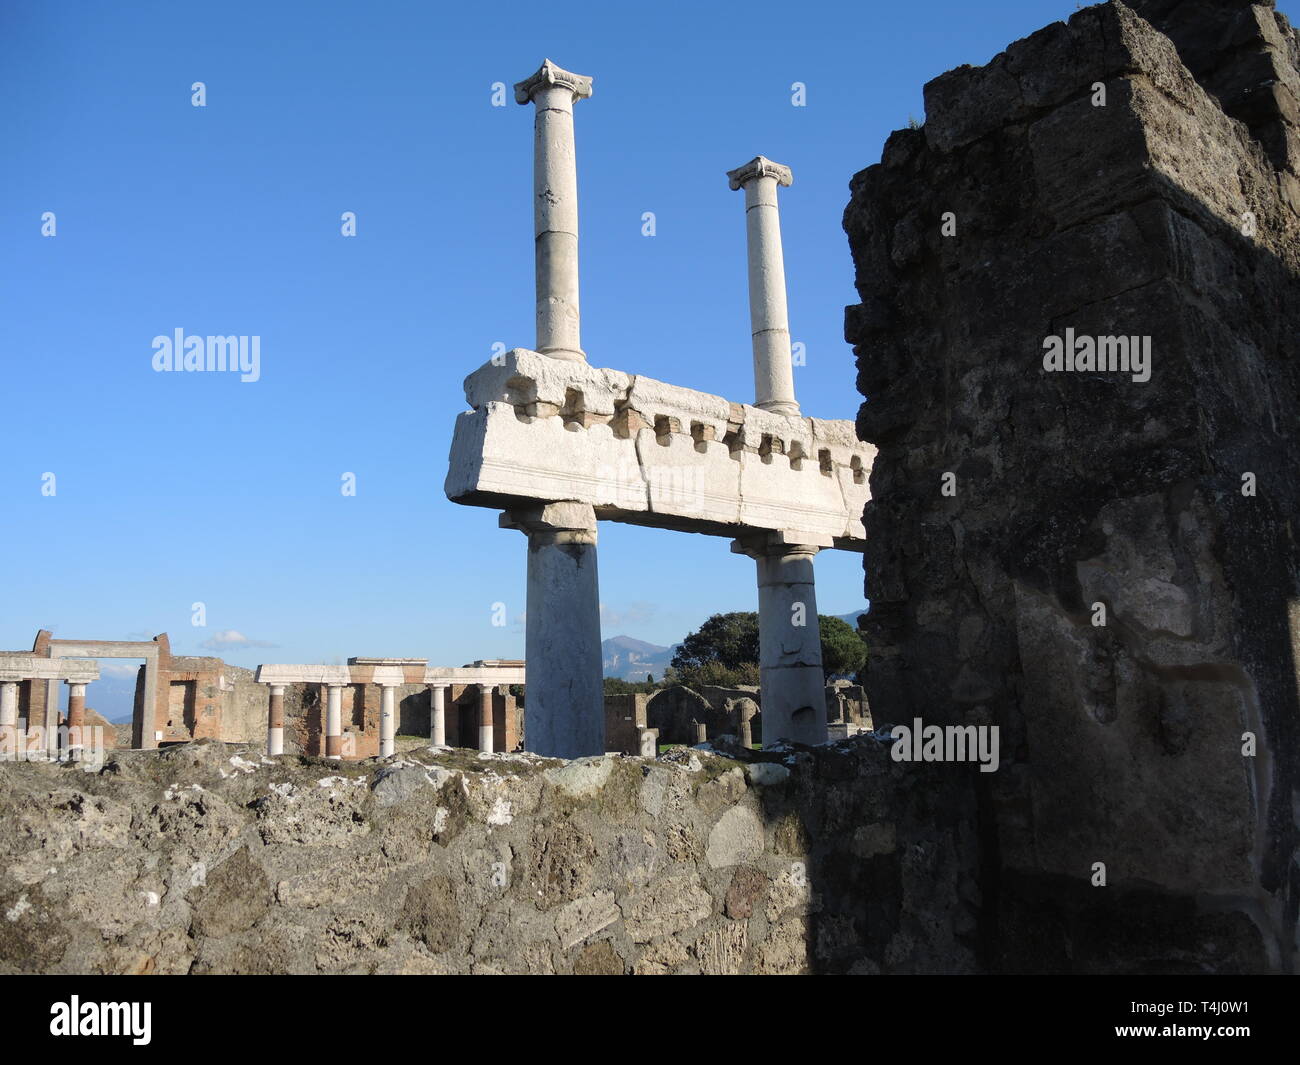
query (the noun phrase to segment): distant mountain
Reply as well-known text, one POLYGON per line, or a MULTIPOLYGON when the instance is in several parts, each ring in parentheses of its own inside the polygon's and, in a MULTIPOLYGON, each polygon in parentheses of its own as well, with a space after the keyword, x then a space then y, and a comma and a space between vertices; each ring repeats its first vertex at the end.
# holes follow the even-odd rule
POLYGON ((854 629, 858 629, 857 619, 867 612, 867 608, 849 613, 835 616, 849 624, 854 629))
POLYGON ((648 674, 653 674, 656 679, 660 679, 667 668, 678 645, 667 647, 646 642, 628 636, 620 635, 602 641, 603 676, 643 682, 648 674))

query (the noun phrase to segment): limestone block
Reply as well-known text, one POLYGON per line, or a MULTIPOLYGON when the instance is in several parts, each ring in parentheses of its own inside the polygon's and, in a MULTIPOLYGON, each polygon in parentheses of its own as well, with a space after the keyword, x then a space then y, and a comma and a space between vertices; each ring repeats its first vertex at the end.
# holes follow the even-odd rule
POLYGON ((761 819, 747 806, 733 806, 724 813, 710 833, 706 851, 706 858, 711 868, 721 868, 755 860, 762 855, 764 847, 764 831, 761 819))
POLYGON ((628 933, 634 942, 643 943, 660 936, 673 934, 705 920, 712 913, 712 900, 695 873, 669 876, 635 893, 621 907, 628 933))
POLYGON ((612 891, 601 891, 589 896, 576 899, 560 908, 556 916, 556 926, 562 949, 568 950, 622 918, 612 891))

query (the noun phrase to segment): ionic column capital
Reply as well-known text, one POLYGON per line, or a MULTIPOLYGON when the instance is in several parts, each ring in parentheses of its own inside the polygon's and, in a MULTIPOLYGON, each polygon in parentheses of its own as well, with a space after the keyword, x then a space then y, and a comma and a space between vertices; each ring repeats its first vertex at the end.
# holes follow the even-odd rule
POLYGON ((515 97, 518 104, 527 104, 533 101, 535 96, 539 90, 560 87, 570 91, 574 101, 592 96, 592 78, 564 70, 546 58, 537 72, 514 86, 515 97))
POLYGON ((787 187, 793 184, 793 176, 790 168, 760 155, 738 168, 727 172, 730 189, 739 191, 752 181, 762 178, 774 178, 778 185, 787 187))

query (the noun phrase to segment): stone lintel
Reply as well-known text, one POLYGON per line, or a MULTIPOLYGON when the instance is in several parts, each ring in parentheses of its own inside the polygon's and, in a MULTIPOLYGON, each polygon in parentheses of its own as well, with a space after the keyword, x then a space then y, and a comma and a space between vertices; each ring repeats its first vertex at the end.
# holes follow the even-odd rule
POLYGON ((546 58, 537 72, 514 86, 516 102, 520 104, 529 104, 539 89, 560 86, 570 90, 575 100, 590 97, 592 93, 592 78, 564 70, 546 58))
POLYGON ((301 683, 336 685, 345 685, 351 683, 349 666, 341 665, 309 664, 267 664, 258 666, 255 675, 255 681, 259 683, 279 685, 301 683))
MULTIPOLYGON (((513 349, 466 378, 468 409, 457 418, 444 489, 454 502, 508 512, 502 524, 522 529, 530 512, 549 503, 592 506, 596 519, 731 538, 786 529, 809 543, 859 551, 866 546, 861 513, 870 496, 869 476, 877 449, 858 439, 853 422, 782 414, 646 377, 584 364, 562 363, 526 349, 513 349)), ((555 532, 583 527, 569 518, 543 522, 555 532)))
POLYGON ((454 684, 470 685, 475 684, 486 684, 494 686, 501 686, 526 683, 525 667, 521 666, 481 667, 429 667, 424 676, 424 684, 442 686, 454 684))
POLYGON ((749 182, 758 178, 767 177, 775 178, 779 186, 788 187, 792 185, 793 177, 791 169, 760 155, 739 168, 726 172, 731 190, 739 190, 749 182))
POLYGON ((98 660, 49 658, 25 654, 0 654, 0 682, 20 682, 26 680, 63 680, 72 683, 88 683, 100 679, 98 660))

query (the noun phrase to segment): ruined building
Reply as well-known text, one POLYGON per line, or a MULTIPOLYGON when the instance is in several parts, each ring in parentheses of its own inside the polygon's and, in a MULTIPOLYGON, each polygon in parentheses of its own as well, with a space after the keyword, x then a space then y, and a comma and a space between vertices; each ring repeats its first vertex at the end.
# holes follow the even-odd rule
POLYGON ((1294 30, 1270 3, 1135 2, 1090 7, 1015 44, 983 67, 961 67, 927 84, 925 126, 893 133, 878 164, 854 176, 845 221, 863 302, 846 310, 846 335, 859 359, 860 435, 878 446, 867 510, 868 694, 879 724, 925 719, 1000 725, 1002 769, 972 780, 968 801, 978 813, 985 964, 1015 968, 1273 969, 1293 966, 1300 867, 1297 863, 1297 642, 1300 638, 1300 405, 1300 55, 1294 30), (1138 372, 1044 369, 1049 337, 1097 338, 1099 351, 1149 343, 1148 381, 1138 372), (1106 887, 1093 887, 1095 863, 1104 863, 1106 887))
POLYGON ((239 743, 264 743, 269 754, 287 753, 354 759, 393 754, 396 734, 428 736, 434 744, 509 752, 522 742, 522 712, 512 688, 521 691, 525 681, 524 663, 516 660, 479 660, 461 667, 430 667, 425 659, 349 658, 347 665, 262 665, 251 671, 211 656, 174 656, 165 632, 148 641, 63 639, 41 629, 30 652, 0 652, 0 746, 0 752, 38 747, 52 757, 69 741, 59 728, 91 726, 100 729, 95 741, 110 747, 157 749, 202 739, 239 743), (115 727, 93 711, 94 683, 99 677, 98 659, 142 660, 136 677, 132 723, 115 727), (60 683, 68 687, 67 713, 60 713, 60 683))
MULTIPOLYGON (((519 88, 538 108, 538 159, 556 168, 539 201, 539 351, 515 351, 471 374, 447 488, 454 500, 501 509, 529 538, 528 662, 547 743, 588 748, 601 733, 595 546, 598 517, 733 536, 759 555, 761 610, 774 620, 801 589, 814 548, 866 550, 869 711, 877 731, 836 742, 569 760, 503 752, 424 748, 379 761, 263 757, 264 740, 236 749, 204 740, 159 751, 119 751, 99 774, 49 762, 0 765, 0 972, 1127 973, 1296 972, 1300 484, 1300 54, 1294 29, 1266 3, 1133 0, 1087 8, 1016 43, 982 67, 960 67, 927 85, 925 125, 891 135, 880 162, 855 175, 844 220, 861 300, 845 316, 864 398, 855 442, 840 427, 789 413, 774 269, 776 166, 758 158, 743 184, 755 210, 755 406, 587 365, 579 343, 571 110, 590 82, 549 65, 519 88), (883 727, 920 721, 1000 737, 996 761, 905 760, 883 727), (703 469, 699 485, 667 475, 703 469)), ((825 690, 772 626, 763 653, 765 733, 789 728, 825 690)), ((381 720, 419 663, 363 660, 311 676, 263 681, 325 685, 325 745, 341 743, 344 677, 378 684, 381 720)), ((620 745, 699 722, 698 709, 614 700, 620 745)), ((23 661, 40 683, 85 683, 90 671, 23 661)), ((754 723, 739 693, 709 723, 754 723)), ((482 706, 462 727, 493 728, 482 706)))

